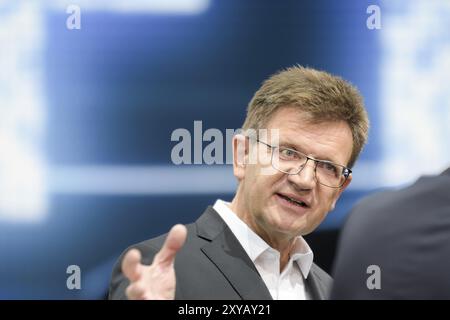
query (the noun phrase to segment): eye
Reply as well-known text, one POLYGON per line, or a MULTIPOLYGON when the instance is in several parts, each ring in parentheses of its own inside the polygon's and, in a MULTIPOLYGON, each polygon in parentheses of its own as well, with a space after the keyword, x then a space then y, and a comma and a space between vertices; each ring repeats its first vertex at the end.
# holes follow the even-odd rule
POLYGON ((326 162, 322 161, 318 163, 318 167, 319 167, 323 170, 328 174, 337 176, 338 174, 338 170, 337 166, 332 163, 328 162, 326 162))
POLYGON ((299 158, 299 156, 297 152, 291 149, 285 148, 280 148, 279 153, 280 153, 280 157, 285 160, 295 160, 299 158))

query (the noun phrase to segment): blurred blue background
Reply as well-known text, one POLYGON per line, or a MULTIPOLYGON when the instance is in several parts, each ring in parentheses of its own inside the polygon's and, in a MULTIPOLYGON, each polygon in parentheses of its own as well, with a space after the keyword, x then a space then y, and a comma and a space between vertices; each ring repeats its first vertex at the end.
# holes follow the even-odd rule
POLYGON ((0 2, 0 258, 0 299, 102 299, 106 297, 112 266, 121 252, 130 245, 166 232, 174 223, 190 223, 218 198, 231 201, 235 186, 231 165, 173 165, 170 151, 178 143, 170 140, 173 131, 182 127, 194 134, 194 121, 201 120, 203 129, 218 128, 225 135, 226 129, 239 129, 244 119, 246 106, 263 80, 278 70, 297 64, 306 65, 339 75, 355 84, 363 94, 371 121, 369 142, 354 170, 354 180, 334 210, 316 232, 308 237, 319 265, 330 271, 339 228, 353 204, 362 197, 380 189, 402 186, 423 174, 439 173, 450 161, 448 142, 450 135, 450 37, 449 2, 415 1, 315 1, 224 0, 32 1, 17 0, 0 2), (68 290, 66 267, 74 264, 81 267, 81 290, 68 290), (80 9, 81 29, 69 29, 66 24, 73 12, 67 9, 71 3, 80 9), (366 9, 375 4, 380 9, 381 29, 368 29, 367 21, 373 12, 366 9))

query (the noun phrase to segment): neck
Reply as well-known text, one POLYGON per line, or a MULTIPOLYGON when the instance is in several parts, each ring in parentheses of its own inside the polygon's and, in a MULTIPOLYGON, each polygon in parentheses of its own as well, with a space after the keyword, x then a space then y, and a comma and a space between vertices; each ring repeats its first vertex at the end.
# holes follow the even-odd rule
POLYGON ((267 232, 263 225, 258 223, 250 213, 248 209, 244 205, 237 193, 230 205, 230 209, 252 230, 260 237, 271 247, 276 250, 280 253, 280 272, 284 269, 288 262, 290 257, 290 253, 293 246, 295 244, 296 238, 295 236, 287 235, 283 233, 279 233, 267 232))

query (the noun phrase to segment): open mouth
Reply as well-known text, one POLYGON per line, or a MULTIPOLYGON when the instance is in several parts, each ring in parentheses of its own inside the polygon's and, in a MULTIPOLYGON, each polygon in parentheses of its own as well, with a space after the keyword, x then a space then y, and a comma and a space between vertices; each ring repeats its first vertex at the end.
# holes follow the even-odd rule
POLYGON ((307 208, 309 207, 305 202, 291 198, 287 196, 277 193, 277 195, 290 203, 300 207, 307 208))

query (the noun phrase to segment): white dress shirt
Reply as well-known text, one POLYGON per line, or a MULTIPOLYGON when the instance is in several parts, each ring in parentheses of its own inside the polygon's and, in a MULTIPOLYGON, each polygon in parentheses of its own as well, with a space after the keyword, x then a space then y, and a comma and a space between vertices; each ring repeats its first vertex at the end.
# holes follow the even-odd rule
POLYGON ((291 252, 289 261, 280 274, 280 253, 276 250, 272 248, 230 209, 229 204, 219 199, 216 202, 213 207, 218 213, 228 226, 236 237, 256 267, 274 300, 302 300, 311 299, 310 295, 305 288, 304 281, 307 277, 313 262, 313 252, 302 236, 298 236, 291 252))

